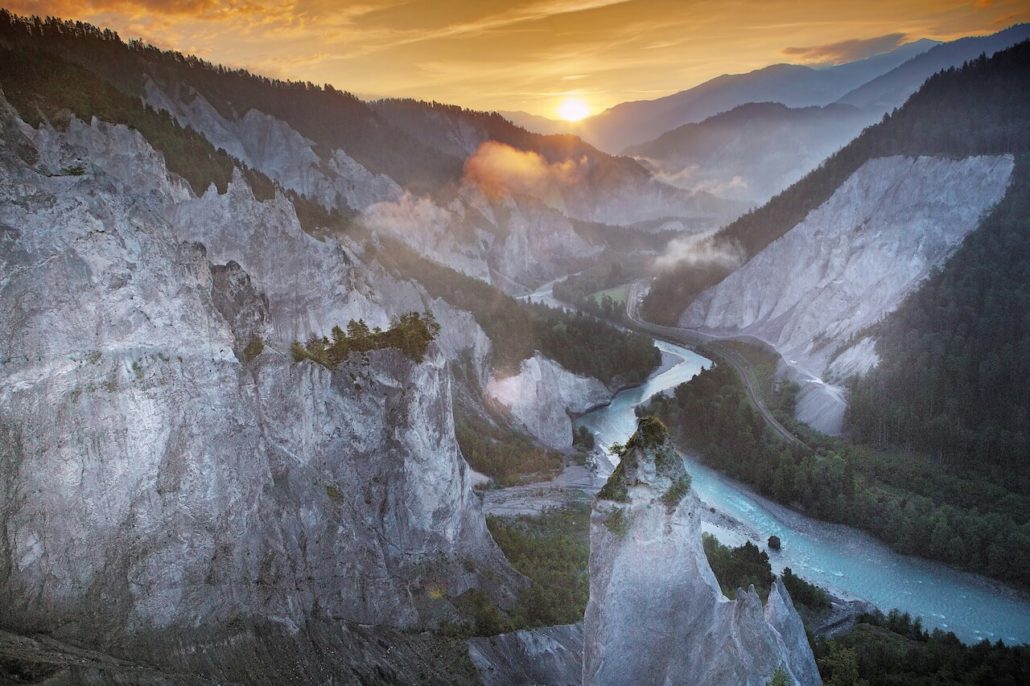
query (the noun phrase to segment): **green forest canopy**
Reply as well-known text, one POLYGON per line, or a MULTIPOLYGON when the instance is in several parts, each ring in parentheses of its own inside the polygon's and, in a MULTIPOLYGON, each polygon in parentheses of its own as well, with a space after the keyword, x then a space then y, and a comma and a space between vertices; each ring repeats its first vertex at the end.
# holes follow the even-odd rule
POLYGON ((741 381, 727 364, 718 364, 676 388, 672 397, 656 396, 640 412, 657 414, 666 422, 673 437, 713 467, 756 488, 762 494, 824 520, 852 525, 873 533, 897 551, 939 560, 1026 588, 1030 586, 1030 569, 1023 562, 1030 557, 1030 499, 983 475, 950 473, 929 462, 921 462, 906 455, 879 453, 828 439, 825 446, 814 449, 788 444, 771 431, 748 400, 741 381))

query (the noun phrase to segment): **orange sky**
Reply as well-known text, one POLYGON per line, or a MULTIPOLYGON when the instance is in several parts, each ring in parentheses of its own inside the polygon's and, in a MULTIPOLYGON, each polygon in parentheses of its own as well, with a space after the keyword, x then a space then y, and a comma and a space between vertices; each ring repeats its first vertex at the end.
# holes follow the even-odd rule
POLYGON ((687 88, 722 73, 742 72, 777 62, 821 62, 859 57, 920 37, 944 39, 996 31, 1030 18, 1030 3, 1025 0, 864 0, 860 3, 816 0, 478 0, 295 0, 289 3, 266 0, 12 0, 3 5, 14 12, 80 19, 117 30, 125 38, 141 37, 156 44, 269 75, 328 83, 363 96, 407 96, 442 101, 481 109, 524 110, 553 117, 559 100, 570 94, 583 98, 594 112, 621 101, 652 98, 687 88))

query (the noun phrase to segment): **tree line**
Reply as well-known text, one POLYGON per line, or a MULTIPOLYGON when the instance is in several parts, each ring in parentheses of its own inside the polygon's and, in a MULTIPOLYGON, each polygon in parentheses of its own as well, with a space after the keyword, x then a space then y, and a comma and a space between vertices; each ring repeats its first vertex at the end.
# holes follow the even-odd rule
POLYGON ((427 353, 429 345, 439 333, 440 327, 431 313, 408 312, 395 318, 390 328, 384 331, 378 327, 371 328, 362 320, 350 320, 345 331, 338 326, 334 326, 329 337, 313 335, 304 345, 294 340, 291 350, 295 362, 310 360, 330 369, 334 369, 353 354, 388 348, 397 349, 415 362, 421 362, 427 353))
POLYGON ((27 49, 56 56, 89 72, 113 88, 133 98, 143 97, 146 76, 174 95, 189 87, 202 95, 224 117, 235 121, 252 108, 285 121, 314 143, 325 160, 338 147, 373 172, 385 174, 415 192, 429 192, 450 181, 460 179, 464 161, 425 145, 412 135, 392 125, 354 95, 327 85, 271 79, 244 70, 215 65, 197 57, 160 49, 139 41, 123 42, 117 33, 81 22, 65 21, 55 18, 21 17, 0 9, 0 40, 14 51, 27 49))
POLYGON ((1030 334, 1030 155, 1019 155, 1007 195, 945 265, 922 284, 899 308, 871 330, 880 360, 877 367, 851 384, 846 426, 853 437, 881 448, 894 447, 927 453, 945 467, 989 472, 1015 490, 1030 494, 1030 334))

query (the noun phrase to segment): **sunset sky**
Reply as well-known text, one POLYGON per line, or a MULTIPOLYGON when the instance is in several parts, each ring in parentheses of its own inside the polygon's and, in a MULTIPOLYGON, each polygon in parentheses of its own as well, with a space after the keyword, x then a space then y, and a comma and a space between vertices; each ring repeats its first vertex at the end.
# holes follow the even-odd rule
POLYGON ((117 30, 125 39, 139 37, 158 45, 273 76, 330 83, 365 97, 398 96, 437 100, 481 109, 522 110, 553 117, 561 101, 570 96, 581 99, 593 113, 622 101, 652 98, 685 89, 720 74, 742 72, 779 62, 823 64, 859 58, 923 37, 947 40, 965 35, 991 33, 1030 18, 1030 3, 1025 0, 866 0, 860 3, 814 0, 768 0, 757 2, 726 0, 358 0, 295 0, 287 3, 262 0, 17 0, 0 3, 14 12, 80 19, 117 30))

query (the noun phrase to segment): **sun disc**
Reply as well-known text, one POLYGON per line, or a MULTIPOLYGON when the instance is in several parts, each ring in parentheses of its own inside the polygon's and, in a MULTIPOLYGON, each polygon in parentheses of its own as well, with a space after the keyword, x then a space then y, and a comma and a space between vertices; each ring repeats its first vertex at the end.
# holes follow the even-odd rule
POLYGON ((560 102, 557 109, 559 116, 564 120, 572 122, 579 121, 588 116, 590 112, 589 107, 581 98, 575 97, 567 97, 560 102))

